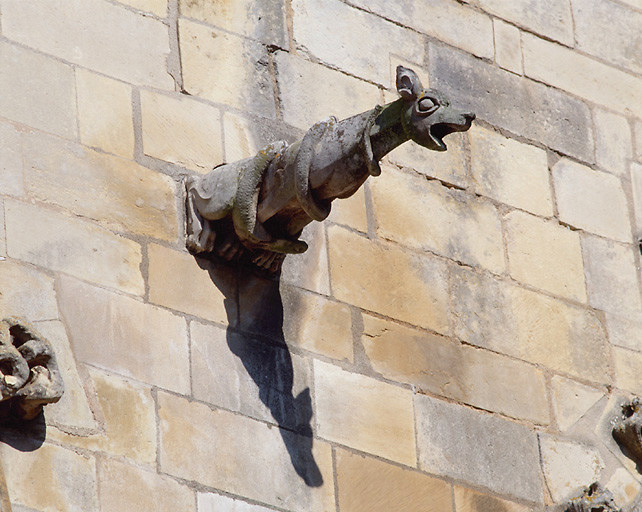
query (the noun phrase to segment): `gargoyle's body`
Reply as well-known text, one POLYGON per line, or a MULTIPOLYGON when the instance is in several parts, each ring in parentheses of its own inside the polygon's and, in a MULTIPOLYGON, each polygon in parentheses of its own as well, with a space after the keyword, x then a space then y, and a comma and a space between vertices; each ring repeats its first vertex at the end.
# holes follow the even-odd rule
POLYGON ((238 258, 248 253, 253 263, 270 272, 277 272, 286 253, 303 253, 307 248, 305 242, 298 240, 302 229, 313 220, 321 221, 329 215, 332 200, 352 196, 370 175, 380 175, 379 160, 394 148, 410 139, 433 150, 443 151, 447 148, 441 139, 451 132, 468 130, 475 114, 461 113, 451 108, 448 100, 436 91, 424 91, 413 71, 399 67, 397 76, 398 88, 402 98, 394 102, 340 121, 333 118, 315 124, 301 140, 289 145, 284 142, 273 143, 251 158, 217 167, 205 177, 188 179, 188 248, 196 253, 213 252, 228 260, 238 258))

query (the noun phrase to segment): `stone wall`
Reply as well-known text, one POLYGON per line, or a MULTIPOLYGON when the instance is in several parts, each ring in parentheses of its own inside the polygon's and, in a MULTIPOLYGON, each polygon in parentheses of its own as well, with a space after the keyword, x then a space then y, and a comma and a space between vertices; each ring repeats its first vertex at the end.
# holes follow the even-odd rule
POLYGON ((2 429, 0 452, 14 511, 383 512, 527 512, 561 504, 595 480, 611 490, 620 507, 635 503, 642 477, 613 441, 609 424, 623 401, 642 390, 642 311, 639 239, 642 229, 642 2, 627 0, 0 0, 0 313, 24 317, 54 344, 67 386, 62 401, 45 409, 45 421, 2 429), (448 136, 449 152, 437 155, 407 143, 384 159, 383 172, 348 200, 336 201, 330 220, 307 228, 308 253, 287 258, 280 281, 258 278, 244 269, 195 258, 184 249, 183 178, 208 171, 215 165, 252 155, 269 141, 297 139, 312 123, 331 114, 341 118, 394 99, 394 68, 404 63, 479 118, 469 133, 448 136))

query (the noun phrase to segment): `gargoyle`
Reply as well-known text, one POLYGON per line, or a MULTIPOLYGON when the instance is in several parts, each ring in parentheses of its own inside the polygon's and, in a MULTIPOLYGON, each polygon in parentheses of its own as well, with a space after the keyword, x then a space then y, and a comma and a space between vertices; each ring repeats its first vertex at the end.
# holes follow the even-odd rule
POLYGON ((401 97, 395 101, 341 121, 333 117, 319 122, 311 127, 302 139, 290 145, 282 141, 270 144, 253 157, 216 167, 205 176, 187 178, 187 247, 194 253, 213 253, 229 261, 243 257, 270 274, 278 272, 286 253, 304 253, 308 244, 298 239, 304 227, 313 220, 321 221, 328 217, 333 199, 348 197, 355 193, 368 177, 380 175, 379 160, 399 145, 409 140, 434 151, 444 151, 448 148, 442 139, 448 134, 469 129, 476 115, 455 110, 444 95, 434 90, 424 90, 418 77, 413 70, 398 66, 396 79, 397 89, 401 97))
POLYGON ((64 386, 57 364, 53 348, 35 329, 24 321, 12 317, 0 321, 0 419, 15 417, 24 420, 34 419, 40 412, 45 404, 57 402, 63 394, 64 386))
POLYGON ((620 512, 616 505, 610 492, 604 489, 597 483, 594 483, 582 492, 581 496, 571 499, 565 512, 620 512))
POLYGON ((631 402, 623 406, 622 411, 622 416, 618 417, 615 423, 612 433, 613 436, 628 457, 629 456, 639 467, 642 466, 642 405, 639 398, 634 398, 631 402))

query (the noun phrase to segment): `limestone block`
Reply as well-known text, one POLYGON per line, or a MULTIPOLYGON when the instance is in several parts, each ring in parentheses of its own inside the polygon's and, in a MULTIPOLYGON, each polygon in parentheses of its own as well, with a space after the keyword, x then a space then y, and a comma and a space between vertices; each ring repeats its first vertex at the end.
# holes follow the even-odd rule
POLYGON ((553 168, 553 174, 555 193, 560 220, 573 226, 593 233, 624 242, 631 242, 631 227, 626 199, 619 179, 609 174, 596 171, 575 162, 562 158, 553 168))
MULTIPOLYGON (((0 79, 0 109, 3 117, 67 138, 72 139, 76 137, 76 97, 73 71, 72 67, 17 46, 0 42, 0 67, 4 70, 0 79)), ((5 21, 8 17, 7 12, 11 9, 3 2, 3 35, 7 36, 5 21)), ((40 11, 37 19, 43 20, 47 17, 40 11)), ((16 8, 21 9, 21 3, 15 3, 16 8)))
MULTIPOLYGON (((632 157, 632 142, 631 129, 628 120, 623 116, 600 109, 596 109, 593 114, 595 127, 596 139, 596 162, 603 169, 620 176, 626 176, 629 161, 632 157)), ((642 13, 640 16, 642 22, 642 13)))
POLYGON ((637 313, 642 312, 642 302, 637 278, 639 270, 635 257, 636 247, 621 245, 611 241, 589 236, 585 236, 582 241, 586 271, 589 302, 593 307, 614 313, 632 312, 637 313))
POLYGON ((579 234, 561 226, 556 222, 548 222, 520 211, 514 211, 505 216, 507 239, 507 246, 510 274, 514 279, 532 286, 569 299, 586 303, 587 299, 581 246, 579 234))
POLYGON ((501 223, 496 208, 490 203, 471 197, 460 191, 448 189, 436 181, 427 181, 423 178, 386 169, 384 173, 372 181, 371 186, 378 235, 419 250, 434 252, 470 265, 479 265, 495 273, 501 273, 505 267, 501 223))
POLYGON ((606 313, 606 324, 610 342, 611 344, 632 350, 642 352, 642 314, 633 315, 622 312, 620 313, 606 313))
POLYGON ((6 241, 5 231, 4 208, 4 203, 1 197, 0 200, 0 261, 4 261, 6 254, 6 241))
POLYGON ((638 160, 642 160, 642 121, 636 120, 634 127, 635 139, 635 150, 636 148, 635 155, 638 160))
POLYGON ((368 223, 367 217, 366 202, 365 187, 362 187, 349 198, 338 200, 333 203, 331 213, 327 220, 335 223, 344 225, 361 232, 366 233, 368 229, 367 225, 368 223))
POLYGON ((533 502, 542 502, 542 489, 539 471, 539 457, 536 434, 530 428, 500 418, 426 396, 416 395, 415 402, 417 421, 417 439, 419 454, 420 468, 433 474, 445 476, 485 488, 497 493, 533 502))
POLYGON ((339 507, 342 512, 360 512, 366 510, 370 512, 388 512, 392 510, 399 512, 452 512, 451 488, 447 482, 430 477, 415 471, 411 471, 376 459, 355 454, 343 449, 337 449, 336 456, 338 499, 339 507))
POLYGON ((446 93, 454 103, 475 111, 478 117, 514 133, 542 143, 554 149, 589 162, 593 160, 593 143, 590 112, 584 103, 560 91, 515 75, 462 53, 440 46, 430 45, 430 61, 431 86, 446 93))
POLYGON ((183 479, 197 481, 204 485, 284 509, 317 512, 325 512, 334 508, 334 492, 331 449, 328 444, 275 428, 245 417, 219 409, 212 410, 208 406, 163 392, 159 394, 160 438, 160 471, 183 479), (293 467, 293 462, 311 484, 307 485, 293 467), (291 461, 286 445, 294 454, 291 461))
POLYGON ((181 393, 189 393, 189 361, 186 325, 184 319, 167 311, 120 294, 114 293, 66 277, 60 279, 59 292, 60 307, 72 340, 76 356, 79 360, 99 366, 150 384, 181 393))
POLYGON ((449 332, 449 303, 446 279, 446 265, 439 259, 405 252, 391 244, 376 243, 339 227, 330 227, 328 231, 333 292, 336 298, 359 307, 442 333, 449 332))
MULTIPOLYGON (((635 215, 636 227, 635 235, 639 241, 642 239, 642 164, 631 162, 631 177, 633 192, 633 203, 635 215)), ((642 139, 638 146, 642 148, 642 139)), ((642 134, 642 124, 639 130, 642 134)))
POLYGON ((194 491, 168 477, 117 461, 113 459, 103 459, 100 464, 98 474, 100 489, 101 512, 120 512, 128 510, 145 510, 161 512, 172 512, 178 510, 188 512, 196 512, 194 491))
POLYGON ((349 6, 338 0, 292 0, 294 36, 298 48, 333 67, 381 85, 387 85, 390 54, 394 54, 421 64, 424 60, 425 47, 421 36, 381 18, 349 6))
POLYGON ((197 500, 199 512, 271 512, 274 510, 257 505, 251 504, 225 496, 211 493, 198 493, 197 500))
POLYGON ((587 486, 587 482, 594 482, 598 480, 604 464, 597 450, 593 448, 569 441, 561 440, 545 434, 539 434, 542 463, 542 467, 547 486, 555 503, 561 503, 579 493, 587 486))
POLYGON ((276 52, 275 59, 278 82, 280 86, 280 98, 284 121, 293 126, 306 130, 315 123, 332 115, 340 120, 373 108, 380 103, 380 93, 378 88, 368 83, 286 52, 276 52))
POLYGON ((177 186, 170 177, 146 168, 132 162, 84 148, 78 144, 35 133, 25 136, 25 186, 30 195, 39 200, 61 206, 76 214, 96 220, 105 225, 108 229, 144 235, 169 241, 177 240, 178 225, 175 195, 177 186))
POLYGON ((495 60, 498 65, 504 69, 519 74, 523 73, 521 44, 521 35, 518 28, 499 19, 495 18, 493 22, 495 50, 495 60))
POLYGON ((23 177, 22 148, 21 134, 9 123, 1 122, 0 125, 0 191, 5 195, 21 196, 24 194, 23 177))
POLYGON ((266 49, 259 44, 185 19, 179 19, 179 35, 184 89, 189 93, 214 102, 223 103, 244 111, 248 111, 268 117, 275 117, 274 92, 268 68, 268 59, 266 49))
POLYGON ((606 487, 613 495, 616 504, 621 507, 624 507, 631 504, 633 500, 637 497, 641 489, 640 483, 624 468, 618 468, 613 474, 606 485, 606 487))
POLYGON ((267 45, 273 45, 283 48, 287 48, 288 43, 285 7, 283 3, 277 0, 269 0, 256 3, 251 0, 238 0, 222 3, 205 0, 179 0, 180 14, 234 32, 252 39, 256 39, 267 45))
POLYGON ((128 82, 164 89, 174 89, 174 83, 167 71, 166 60, 169 50, 169 29, 161 22, 150 17, 140 15, 104 0, 35 0, 26 4, 18 0, 4 0, 2 11, 4 36, 33 48, 79 65, 128 82))
POLYGON ((207 172, 224 161, 220 113, 218 109, 184 96, 168 96, 141 90, 142 127, 143 135, 143 150, 145 154, 203 173, 207 172))
POLYGON ((314 364, 315 384, 315 407, 319 436, 350 447, 407 465, 414 466, 416 462, 415 437, 412 398, 412 391, 381 382, 369 377, 345 371, 335 366, 315 360, 314 364))
POLYGON ((597 382, 609 382, 606 349, 606 336, 598 319, 595 314, 582 308, 572 306, 558 300, 477 274, 462 268, 453 270, 452 295, 455 335, 467 342, 556 370, 597 382), (592 358, 586 358, 584 354, 592 354, 592 358))
POLYGON ((479 126, 473 126, 470 132, 472 182, 475 192, 512 206, 543 216, 553 216, 553 206, 549 178, 547 156, 544 150, 505 137, 495 132, 479 126))
POLYGON ((587 386, 566 378, 557 375, 552 378, 552 397, 553 409, 560 431, 564 432, 568 430, 580 420, 588 411, 593 406, 604 396, 603 392, 597 389, 587 386))
POLYGON ((31 451, 19 450, 3 443, 0 451, 9 494, 13 503, 25 506, 31 509, 62 512, 95 512, 99 510, 97 498, 96 471, 95 459, 55 445, 45 444, 31 451))
POLYGON ((149 284, 150 288, 149 301, 179 311, 223 324, 227 324, 230 318, 235 318, 236 313, 230 310, 229 315, 226 308, 235 308, 230 299, 226 300, 224 293, 227 287, 222 287, 223 291, 217 286, 217 282, 202 262, 186 252, 180 252, 157 245, 150 245, 148 249, 149 259, 149 284))
POLYGON ((131 87, 118 81, 114 80, 77 68, 76 73, 76 82, 78 101, 78 120, 81 142, 86 145, 97 147, 105 151, 127 158, 132 158, 134 151, 134 136, 132 106, 132 92, 131 87))
POLYGON ((454 491, 455 508, 456 512, 531 512, 531 508, 517 503, 510 502, 463 487, 455 486, 454 491))
POLYGON ((642 393, 642 383, 639 377, 642 371, 642 354, 639 352, 635 352, 619 347, 612 347, 612 354, 616 379, 616 384, 618 388, 638 394, 642 393))
POLYGON ((494 411, 513 417, 544 424, 549 423, 549 415, 544 378, 541 372, 532 366, 498 354, 464 345, 427 333, 402 326, 364 314, 364 328, 362 343, 372 368, 388 379, 414 385, 421 391, 443 396, 467 403, 483 409, 494 411), (514 389, 519 389, 521 393, 514 393, 514 389))
POLYGON ((308 245, 308 250, 300 255, 289 255, 284 261, 281 273, 281 281, 323 295, 330 295, 330 275, 328 263, 328 252, 325 227, 324 223, 313 222, 305 227, 299 239, 305 241, 308 245))
POLYGON ((614 109, 622 113, 642 116, 642 78, 627 73, 580 54, 572 50, 538 38, 529 34, 523 34, 524 71, 526 75, 536 80, 544 82, 602 106, 614 109))
POLYGON ((141 296, 144 291, 143 279, 140 272, 140 264, 142 259, 140 246, 131 240, 115 235, 91 223, 68 217, 57 212, 32 205, 13 201, 5 201, 5 215, 8 255, 51 270, 66 273, 88 281, 141 296))
POLYGON ((117 0, 123 4, 128 5, 134 8, 145 12, 149 12, 163 18, 167 16, 167 6, 168 0, 117 0))
POLYGON ((23 265, 11 260, 0 260, 0 286, 2 290, 0 294, 0 316, 4 318, 10 316, 22 317, 32 322, 43 320, 51 320, 59 318, 53 279, 29 266, 23 265))

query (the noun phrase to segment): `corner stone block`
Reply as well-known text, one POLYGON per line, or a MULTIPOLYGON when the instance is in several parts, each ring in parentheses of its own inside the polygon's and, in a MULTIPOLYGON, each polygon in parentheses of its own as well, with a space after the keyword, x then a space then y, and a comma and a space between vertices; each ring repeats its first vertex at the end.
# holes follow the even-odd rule
POLYGON ((632 157, 632 141, 631 128, 627 119, 623 116, 600 109, 596 109, 593 114, 596 137, 596 162, 601 168, 619 176, 626 176, 629 161, 632 157))
POLYGON ((566 378, 557 375, 552 378, 552 397, 553 409, 560 431, 564 432, 568 430, 580 420, 604 395, 603 391, 587 386, 566 378))
POLYGON ((11 260, 0 260, 0 282, 2 286, 2 293, 0 293, 0 317, 13 316, 22 317, 32 322, 44 320, 51 320, 59 318, 53 279, 45 274, 38 271, 29 266, 20 264, 11 260))
POLYGON ((10 123, 0 122, 0 189, 3 195, 21 196, 24 194, 23 177, 22 142, 21 134, 10 123))
POLYGON ((497 493, 536 503, 542 502, 542 486, 539 467, 539 455, 536 434, 527 427, 483 413, 422 395, 416 395, 415 400, 418 430, 417 434, 420 468, 433 474, 447 477, 488 489, 497 493))
POLYGON ((526 506, 504 500, 469 489, 463 487, 455 486, 454 490, 455 512, 532 512, 533 508, 526 506))
POLYGON ((633 315, 625 312, 615 314, 611 313, 606 313, 606 324, 609 337, 610 344, 633 350, 642 352, 642 314, 633 315))
POLYGON ((198 512, 273 512, 274 509, 269 509, 258 505, 246 503, 246 502, 218 494, 208 493, 199 493, 197 498, 198 508, 198 512))
POLYGON ((638 394, 642 394, 642 383, 640 380, 640 375, 642 371, 642 353, 637 351, 635 352, 619 347, 613 347, 612 351, 615 373, 615 377, 616 385, 619 389, 623 389, 638 394))
POLYGON ((142 11, 150 12, 162 18, 167 17, 168 4, 168 0, 118 0, 120 3, 128 5, 142 11))
POLYGON ((495 49, 495 61, 502 68, 517 74, 523 73, 522 64, 521 39, 521 34, 518 28, 499 19, 495 18, 493 22, 495 49))
MULTIPOLYGON (((5 258, 6 256, 6 238, 5 230, 4 207, 4 203, 1 197, 0 200, 0 258, 5 258)), ((0 259, 0 262, 4 260, 0 259)))
MULTIPOLYGON (((632 161, 631 166, 631 177, 633 192, 633 204, 635 213, 636 229, 635 234, 638 241, 642 239, 642 165, 632 161)), ((641 152, 642 150, 642 135, 639 145, 641 152)), ((639 128, 640 133, 642 133, 642 122, 639 128)))
POLYGON ((308 244, 308 249, 305 253, 298 255, 290 255, 284 259, 281 275, 281 282, 296 286, 326 296, 330 296, 330 274, 328 260, 328 245, 326 241, 326 227, 324 223, 314 222, 305 227, 300 238, 308 244))
POLYGON ((341 224, 363 233, 368 232, 368 226, 365 187, 361 187, 350 197, 333 203, 331 212, 327 220, 337 224, 341 224))

